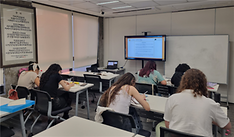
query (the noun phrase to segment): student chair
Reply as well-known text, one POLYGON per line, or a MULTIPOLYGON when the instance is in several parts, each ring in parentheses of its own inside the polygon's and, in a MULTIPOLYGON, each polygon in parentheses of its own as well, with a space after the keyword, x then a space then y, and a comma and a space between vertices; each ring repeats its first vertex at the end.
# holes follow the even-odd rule
POLYGON ((170 96, 169 87, 165 85, 158 84, 157 86, 158 92, 159 94, 169 97, 170 96))
POLYGON ((70 106, 60 109, 61 110, 52 111, 52 101, 51 97, 47 92, 39 90, 33 89, 32 88, 33 93, 34 91, 36 95, 35 99, 35 103, 34 108, 39 114, 40 115, 36 118, 31 127, 30 134, 31 137, 33 134, 33 128, 36 123, 41 116, 42 115, 49 117, 47 118, 52 118, 53 120, 48 124, 47 129, 51 126, 56 119, 61 120, 63 120, 64 121, 65 119, 59 116, 58 115, 58 114, 68 111, 72 109, 70 106))
POLYGON ((157 86, 153 84, 139 83, 135 83, 135 87, 139 92, 140 93, 144 94, 147 90, 148 91, 147 94, 153 95, 157 95, 155 94, 159 91, 157 91, 157 86))
POLYGON ((209 94, 208 93, 209 98, 213 99, 215 102, 220 103, 221 97, 220 93, 210 91, 208 92, 209 94))
POLYGON ((160 137, 205 137, 203 136, 202 136, 191 134, 178 131, 170 129, 164 127, 160 127, 160 137))
MULTIPOLYGON (((31 99, 32 101, 32 95, 29 90, 25 87, 21 86, 11 85, 12 89, 15 89, 17 91, 18 97, 19 99, 23 98, 30 99, 28 96, 31 95, 31 99)), ((35 110, 31 107, 32 108, 27 108, 24 114, 24 115, 28 115, 27 116, 25 120, 24 123, 25 125, 27 121, 33 112, 35 110)))
POLYGON ((0 135, 2 137, 10 137, 14 135, 15 133, 10 129, 2 125, 0 125, 0 132, 1 130, 0 135))
POLYGON ((104 124, 118 128, 124 130, 131 132, 134 131, 131 129, 135 129, 135 130, 134 134, 135 133, 134 137, 137 134, 144 135, 142 136, 150 137, 151 133, 151 132, 148 131, 143 129, 139 129, 136 125, 134 120, 132 116, 128 114, 124 114, 112 111, 107 110, 102 113, 103 120, 103 124, 104 124))
POLYGON ((94 103, 94 99, 96 98, 95 92, 98 93, 103 93, 102 88, 102 84, 101 77, 98 75, 84 74, 84 79, 86 83, 90 83, 94 84, 94 86, 88 89, 90 93, 90 90, 93 94, 93 100, 90 102, 94 103))
POLYGON ((19 99, 24 98, 29 99, 28 96, 29 94, 30 96, 30 94, 29 90, 25 87, 21 86, 17 86, 15 87, 18 95, 19 99))

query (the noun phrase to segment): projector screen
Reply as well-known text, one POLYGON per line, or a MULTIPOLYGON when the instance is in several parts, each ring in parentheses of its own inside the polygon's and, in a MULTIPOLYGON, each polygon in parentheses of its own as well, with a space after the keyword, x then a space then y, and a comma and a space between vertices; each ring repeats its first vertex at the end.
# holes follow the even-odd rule
POLYGON ((165 61, 166 59, 165 51, 166 47, 166 42, 165 44, 166 38, 164 35, 155 35, 153 36, 125 36, 125 59, 142 60, 150 60, 165 61))

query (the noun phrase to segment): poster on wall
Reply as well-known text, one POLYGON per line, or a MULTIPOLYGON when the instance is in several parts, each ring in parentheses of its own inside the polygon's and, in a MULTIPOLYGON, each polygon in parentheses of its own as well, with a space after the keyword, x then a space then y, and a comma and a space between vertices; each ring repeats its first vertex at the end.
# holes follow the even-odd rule
POLYGON ((37 52, 36 31, 36 21, 35 8, 33 7, 22 7, 0 3, 1 19, 1 35, 0 39, 1 45, 1 51, 0 56, 1 54, 0 66, 1 68, 17 66, 24 65, 28 65, 28 62, 31 61, 37 62, 37 52))

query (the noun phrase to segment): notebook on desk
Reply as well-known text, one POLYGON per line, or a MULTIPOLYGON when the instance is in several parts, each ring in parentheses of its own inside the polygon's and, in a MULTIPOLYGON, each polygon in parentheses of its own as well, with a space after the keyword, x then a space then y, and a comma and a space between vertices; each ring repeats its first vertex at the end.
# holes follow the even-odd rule
POLYGON ((111 61, 109 60, 107 64, 107 67, 105 68, 110 69, 117 69, 118 67, 118 61, 111 61))

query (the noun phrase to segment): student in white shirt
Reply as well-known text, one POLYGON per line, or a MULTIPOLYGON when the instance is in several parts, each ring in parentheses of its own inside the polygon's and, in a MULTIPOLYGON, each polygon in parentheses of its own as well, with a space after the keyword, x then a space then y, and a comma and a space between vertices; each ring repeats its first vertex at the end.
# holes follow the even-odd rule
POLYGON ((131 104, 132 97, 136 99, 143 107, 145 110, 149 111, 150 109, 150 107, 148 103, 145 98, 145 95, 141 95, 134 86, 135 84, 135 79, 134 75, 130 73, 126 73, 106 91, 104 93, 101 98, 100 102, 101 106, 110 108, 111 109, 117 112, 125 114, 129 114, 133 115, 134 118, 137 124, 138 123, 140 124, 138 125, 141 129, 142 125, 140 123, 139 119, 137 116, 135 109, 131 108, 129 111, 129 108, 131 104))
POLYGON ((177 91, 177 94, 174 94, 168 98, 165 108, 164 118, 166 127, 174 130, 181 131, 187 133, 204 136, 209 137, 213 137, 212 132, 212 123, 217 125, 222 128, 226 129, 230 131, 231 125, 229 118, 228 118, 220 107, 220 104, 209 98, 207 98, 208 91, 207 90, 207 82, 206 77, 203 72, 197 69, 188 69, 183 76, 177 91))

